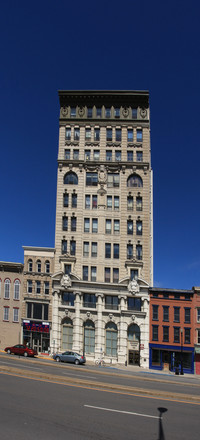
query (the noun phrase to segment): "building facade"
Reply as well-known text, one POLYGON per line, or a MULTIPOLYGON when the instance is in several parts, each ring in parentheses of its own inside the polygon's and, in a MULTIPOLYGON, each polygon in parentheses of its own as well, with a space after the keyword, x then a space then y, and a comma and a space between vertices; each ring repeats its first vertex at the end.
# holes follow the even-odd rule
POLYGON ((103 355, 107 362, 131 363, 148 366, 149 311, 148 298, 148 286, 153 284, 153 248, 152 179, 149 118, 149 92, 119 91, 59 91, 60 107, 56 220, 55 243, 55 272, 53 276, 53 294, 52 351, 70 349, 84 352, 88 358, 95 359, 103 355))
POLYGON ((50 350, 51 340, 50 342, 52 319, 52 281, 51 277, 54 272, 54 248, 33 247, 27 246, 23 246, 24 252, 24 273, 23 292, 22 315, 22 343, 23 343, 35 349, 40 353, 48 353, 50 350))
POLYGON ((194 373, 194 290, 182 290, 172 289, 150 288, 150 328, 149 351, 149 368, 161 370, 162 369, 173 371, 177 368, 181 369, 182 365, 182 372, 189 373, 194 373))
POLYGON ((22 297, 23 275, 23 264, 19 263, 3 262, 1 260, 0 265, 0 349, 3 349, 7 346, 11 346, 20 343, 21 339, 21 311, 22 297))
POLYGON ((195 373, 199 375, 200 375, 200 287, 196 287, 192 288, 194 289, 194 341, 195 359, 195 373))

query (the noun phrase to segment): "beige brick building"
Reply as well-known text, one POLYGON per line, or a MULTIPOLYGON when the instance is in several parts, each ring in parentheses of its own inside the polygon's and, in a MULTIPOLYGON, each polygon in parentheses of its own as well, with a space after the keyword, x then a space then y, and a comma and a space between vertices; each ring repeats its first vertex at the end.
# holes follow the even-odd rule
POLYGON ((53 277, 53 327, 52 350, 72 349, 85 352, 88 359, 96 359, 103 354, 107 362, 113 362, 148 365, 149 316, 148 311, 148 286, 153 284, 153 239, 152 216, 152 181, 149 112, 149 93, 144 91, 59 91, 60 111, 56 219, 55 248, 55 273, 53 277))
POLYGON ((0 349, 5 349, 6 346, 11 346, 17 344, 21 342, 21 312, 22 296, 23 274, 23 264, 19 263, 5 262, 1 261, 0 264, 0 349))
POLYGON ((22 316, 22 342, 34 348, 39 352, 48 353, 51 342, 50 340, 52 317, 52 282, 51 277, 54 272, 54 248, 35 247, 29 246, 23 246, 24 252, 24 272, 23 293, 22 316))

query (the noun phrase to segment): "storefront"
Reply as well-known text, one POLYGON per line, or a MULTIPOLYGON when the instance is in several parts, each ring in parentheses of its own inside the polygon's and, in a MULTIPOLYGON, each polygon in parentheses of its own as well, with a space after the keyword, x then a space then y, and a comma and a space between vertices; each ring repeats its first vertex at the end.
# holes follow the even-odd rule
POLYGON ((181 361, 183 366, 183 372, 186 373, 194 374, 194 348, 182 347, 182 351, 180 346, 167 346, 163 345, 149 344, 149 368, 152 369, 174 371, 178 367, 180 371, 181 361))
POLYGON ((195 373, 199 375, 200 375, 200 346, 195 346, 195 373))
POLYGON ((23 320, 23 343, 28 346, 33 348, 33 349, 37 350, 38 353, 47 353, 49 352, 50 342, 50 324, 47 322, 39 322, 28 320, 23 320))

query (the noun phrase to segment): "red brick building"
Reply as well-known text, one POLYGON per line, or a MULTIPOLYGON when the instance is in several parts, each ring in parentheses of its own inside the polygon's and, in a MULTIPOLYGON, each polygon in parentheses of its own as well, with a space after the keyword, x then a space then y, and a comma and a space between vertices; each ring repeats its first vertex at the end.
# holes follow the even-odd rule
MULTIPOLYGON (((150 288, 150 315, 149 366, 150 368, 159 370, 164 369, 173 371, 177 368, 181 371, 187 373, 194 373, 194 295, 194 290, 182 290, 172 289, 150 288)), ((199 318, 199 331, 198 336, 200 336, 200 315, 199 318)), ((200 310, 200 294, 199 297, 199 307, 195 310, 200 310)))
POLYGON ((194 287, 194 293, 195 291, 194 298, 194 342, 195 360, 195 373, 200 375, 200 287, 194 287))

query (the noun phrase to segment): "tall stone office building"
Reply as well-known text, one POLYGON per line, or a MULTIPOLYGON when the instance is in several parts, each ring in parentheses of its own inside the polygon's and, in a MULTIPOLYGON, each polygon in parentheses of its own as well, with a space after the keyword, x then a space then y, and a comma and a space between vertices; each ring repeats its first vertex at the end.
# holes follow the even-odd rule
POLYGON ((93 360, 103 357, 106 363, 137 364, 148 367, 149 315, 149 302, 148 287, 153 284, 152 172, 151 165, 149 106, 149 93, 145 91, 59 91, 60 111, 57 192, 55 247, 55 272, 53 276, 53 296, 52 351, 71 350, 85 353, 87 358, 93 360))

